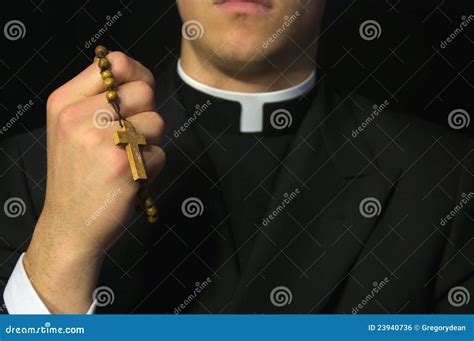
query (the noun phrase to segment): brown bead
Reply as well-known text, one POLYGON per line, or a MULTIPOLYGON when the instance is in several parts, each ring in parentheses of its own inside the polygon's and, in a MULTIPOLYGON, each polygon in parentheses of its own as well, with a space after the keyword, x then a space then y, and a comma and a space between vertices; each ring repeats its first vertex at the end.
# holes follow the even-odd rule
POLYGON ((100 68, 100 69, 105 70, 103 69, 108 69, 110 67, 110 63, 108 59, 106 58, 100 58, 98 64, 100 68))
POLYGON ((152 207, 148 207, 146 211, 148 216, 153 216, 157 214, 158 212, 157 208, 154 206, 150 206, 152 207))
POLYGON ((103 83, 106 88, 110 88, 114 86, 115 85, 115 81, 114 78, 105 78, 103 81, 103 83))
POLYGON ((152 224, 156 222, 157 222, 158 218, 158 216, 154 215, 156 216, 148 216, 147 219, 150 224, 152 224))
POLYGON ((107 91, 106 93, 106 97, 109 102, 114 101, 118 98, 118 95, 116 91, 112 90, 111 91, 107 91))
POLYGON ((145 201, 145 204, 147 208, 149 208, 153 206, 153 198, 149 197, 147 197, 145 201))
POLYGON ((106 56, 108 52, 107 48, 101 45, 99 45, 95 48, 95 52, 96 56, 102 58, 106 56))
POLYGON ((111 78, 113 77, 112 72, 109 70, 104 70, 106 71, 102 71, 101 74, 102 79, 111 78))

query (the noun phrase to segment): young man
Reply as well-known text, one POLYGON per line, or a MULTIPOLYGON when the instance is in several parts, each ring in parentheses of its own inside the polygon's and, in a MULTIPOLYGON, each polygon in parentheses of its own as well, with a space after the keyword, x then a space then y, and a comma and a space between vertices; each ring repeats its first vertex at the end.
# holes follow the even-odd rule
POLYGON ((56 91, 47 100, 47 128, 5 141, 1 147, 1 197, 5 215, 1 215, 1 276, 6 285, 4 300, 9 313, 84 313, 89 312, 142 313, 428 313, 472 312, 474 241, 472 196, 474 165, 471 140, 440 127, 388 111, 384 105, 330 89, 315 66, 324 0, 214 0, 176 1, 184 24, 180 61, 155 77, 140 63, 117 51, 108 55, 118 89, 122 113, 148 141, 141 151, 150 179, 149 189, 159 212, 158 223, 148 224, 145 213, 133 214, 138 186, 132 179, 125 149, 114 144, 113 135, 120 128, 117 115, 105 123, 98 120, 100 112, 112 112, 106 98, 96 62, 56 91))

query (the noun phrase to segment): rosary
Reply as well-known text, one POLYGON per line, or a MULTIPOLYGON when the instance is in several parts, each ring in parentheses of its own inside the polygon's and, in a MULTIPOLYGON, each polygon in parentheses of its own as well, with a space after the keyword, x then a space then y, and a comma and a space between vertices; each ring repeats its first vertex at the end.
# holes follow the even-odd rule
POLYGON ((134 181, 138 181, 140 185, 138 196, 137 211, 145 211, 147 215, 147 219, 149 223, 155 223, 158 219, 157 215, 158 211, 153 202, 153 198, 148 195, 144 183, 147 178, 146 172, 140 150, 140 146, 147 145, 145 136, 137 132, 131 122, 127 120, 121 115, 117 90, 111 69, 110 61, 106 57, 109 51, 103 46, 98 45, 95 49, 95 54, 101 73, 102 80, 106 90, 106 99, 111 104, 119 119, 121 130, 114 133, 113 138, 116 145, 125 146, 125 150, 128 158, 132 175, 134 181))

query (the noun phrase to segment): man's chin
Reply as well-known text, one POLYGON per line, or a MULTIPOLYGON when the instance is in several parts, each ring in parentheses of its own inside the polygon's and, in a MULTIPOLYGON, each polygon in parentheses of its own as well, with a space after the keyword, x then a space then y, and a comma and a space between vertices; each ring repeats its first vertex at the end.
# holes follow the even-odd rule
POLYGON ((226 70, 230 74, 240 75, 242 76, 246 74, 258 72, 262 70, 268 62, 264 55, 263 55, 258 51, 247 52, 237 51, 221 51, 217 55, 220 64, 222 68, 226 70))
POLYGON ((234 58, 241 60, 246 60, 248 61, 256 58, 266 52, 264 48, 264 38, 260 38, 260 35, 243 35, 239 34, 239 35, 228 36, 227 39, 223 39, 220 43, 217 44, 215 50, 225 55, 234 56, 234 58))
POLYGON ((262 54, 263 48, 260 46, 255 46, 251 48, 240 48, 237 46, 232 46, 225 48, 217 49, 216 53, 220 59, 230 61, 228 62, 243 63, 249 63, 263 59, 265 58, 262 54))

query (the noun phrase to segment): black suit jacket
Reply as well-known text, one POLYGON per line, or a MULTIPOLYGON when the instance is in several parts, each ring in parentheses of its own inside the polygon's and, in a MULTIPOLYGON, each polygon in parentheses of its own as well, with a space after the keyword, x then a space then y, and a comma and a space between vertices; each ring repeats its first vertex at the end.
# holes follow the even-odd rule
MULTIPOLYGON (((405 115, 384 111, 369 121, 374 104, 353 94, 335 91, 321 80, 312 106, 298 130, 289 152, 279 170, 268 207, 260 207, 262 220, 255 222, 258 229, 252 255, 246 267, 240 267, 229 224, 229 218, 213 167, 191 127, 178 137, 173 134, 187 119, 179 102, 174 67, 158 76, 158 109, 167 124, 163 147, 167 154, 167 166, 151 189, 161 216, 158 223, 150 226, 143 215, 136 217, 124 230, 118 243, 107 254, 98 284, 111 288, 114 294, 114 303, 99 308, 99 312, 126 313, 473 313, 473 300, 460 299, 460 288, 465 298, 474 292, 474 210, 470 193, 474 191, 474 160, 472 140, 461 134, 405 115), (202 214, 191 219, 182 213, 182 202, 191 197, 199 198, 203 205, 202 214), (352 133, 359 126, 365 127, 358 135, 352 133)), ((26 250, 43 204, 46 175, 45 130, 40 130, 8 139, 1 144, 0 204, 15 196, 25 201, 26 214, 11 219, 0 211, 0 280, 4 287, 20 254, 26 250)))

